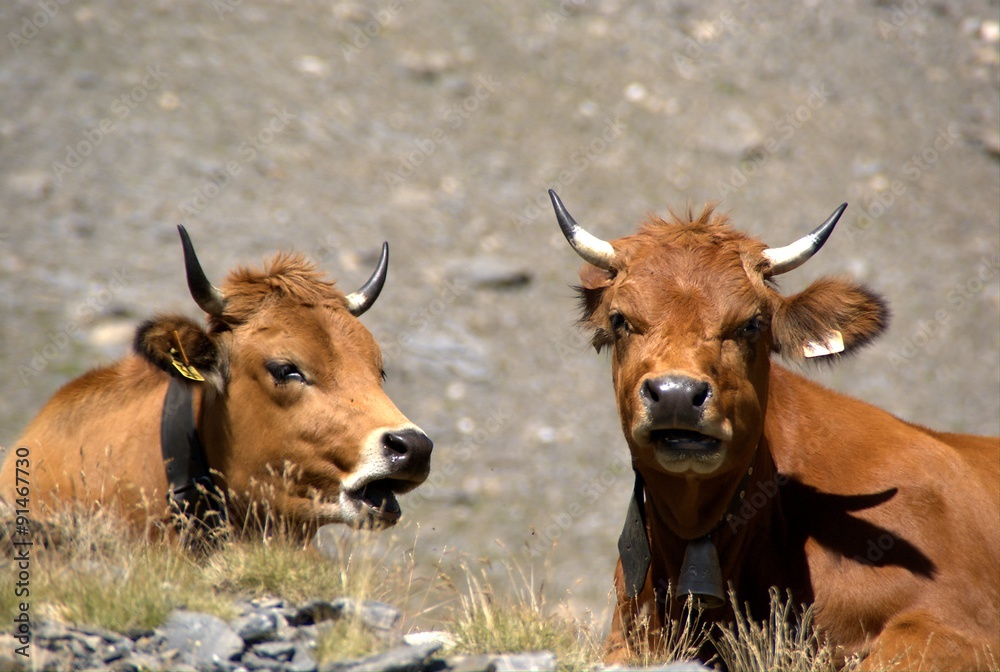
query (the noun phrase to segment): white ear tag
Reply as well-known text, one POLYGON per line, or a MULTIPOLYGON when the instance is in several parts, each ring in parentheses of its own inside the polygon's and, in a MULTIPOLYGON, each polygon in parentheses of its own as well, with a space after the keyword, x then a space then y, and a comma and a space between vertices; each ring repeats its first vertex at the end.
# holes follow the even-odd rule
POLYGON ((811 342, 807 342, 803 349, 805 358, 811 358, 835 354, 844 351, 845 348, 842 333, 834 329, 827 337, 825 342, 821 343, 811 342))

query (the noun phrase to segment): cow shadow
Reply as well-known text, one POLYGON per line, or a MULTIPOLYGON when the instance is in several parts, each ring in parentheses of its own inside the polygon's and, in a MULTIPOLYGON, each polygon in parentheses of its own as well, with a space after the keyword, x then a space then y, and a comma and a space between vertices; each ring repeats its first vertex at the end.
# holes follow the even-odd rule
POLYGON ((809 537, 826 549, 858 562, 876 567, 897 566, 925 578, 933 578, 937 567, 928 556, 910 541, 887 529, 852 514, 881 506, 898 495, 898 488, 894 487, 873 493, 845 495, 822 492, 816 488, 792 479, 781 486, 781 498, 790 533, 796 542, 803 543, 809 537))

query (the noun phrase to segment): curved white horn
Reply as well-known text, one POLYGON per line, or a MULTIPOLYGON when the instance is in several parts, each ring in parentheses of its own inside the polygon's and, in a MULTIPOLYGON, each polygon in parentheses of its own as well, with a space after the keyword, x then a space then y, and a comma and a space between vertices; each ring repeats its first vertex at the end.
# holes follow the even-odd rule
POLYGON ((387 276, 389 244, 384 242, 382 248, 380 259, 374 272, 365 284, 358 290, 346 296, 349 311, 355 316, 359 316, 369 309, 378 297, 384 285, 387 276))
POLYGON ((561 229, 568 242, 585 261, 601 269, 610 270, 614 261, 615 251, 611 244, 594 236, 577 224, 567 211, 556 193, 550 189, 549 194, 561 229))
POLYGON ((212 285, 207 278, 201 266, 188 233, 183 225, 178 225, 179 234, 181 238, 185 261, 186 275, 190 293, 197 304, 207 313, 213 316, 221 317, 225 311, 226 302, 221 292, 212 285))
POLYGON ((766 249, 763 253, 770 265, 765 272, 765 277, 772 277, 796 269, 810 259, 825 243, 847 206, 847 203, 842 203, 830 216, 826 221, 810 233, 791 244, 780 248, 766 249))

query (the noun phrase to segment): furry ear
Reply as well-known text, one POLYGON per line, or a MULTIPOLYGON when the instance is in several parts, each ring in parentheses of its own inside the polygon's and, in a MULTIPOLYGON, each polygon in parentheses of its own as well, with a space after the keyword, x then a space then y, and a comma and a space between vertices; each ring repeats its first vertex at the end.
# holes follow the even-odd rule
POLYGON ((783 297, 772 319, 773 348, 785 358, 794 361, 815 357, 835 358, 854 352, 878 337, 888 325, 889 311, 885 301, 870 289, 851 280, 838 278, 820 278, 800 293, 790 297, 783 297))
POLYGON ((581 284, 575 288, 581 303, 582 314, 579 323, 581 327, 596 329, 591 344, 599 351, 612 342, 611 335, 603 324, 596 322, 592 319, 600 305, 605 291, 614 280, 614 273, 587 264, 580 271, 581 284))
POLYGON ((217 347, 202 326, 185 316, 159 316, 142 324, 137 330, 134 345, 136 352, 171 375, 197 381, 204 380, 204 376, 217 369, 219 356, 217 347))

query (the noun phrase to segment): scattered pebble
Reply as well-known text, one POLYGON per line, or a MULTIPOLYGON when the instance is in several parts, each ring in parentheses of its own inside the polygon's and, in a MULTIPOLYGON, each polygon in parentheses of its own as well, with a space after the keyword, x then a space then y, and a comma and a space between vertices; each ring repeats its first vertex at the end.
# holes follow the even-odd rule
POLYGON ((449 263, 446 268, 447 275, 451 278, 459 280, 478 289, 509 289, 522 287, 530 283, 533 275, 531 271, 521 265, 515 260, 487 255, 480 255, 475 257, 449 263))

